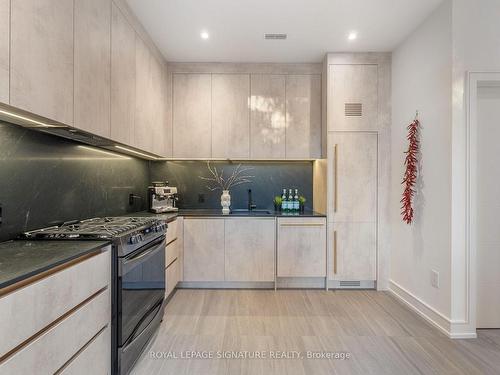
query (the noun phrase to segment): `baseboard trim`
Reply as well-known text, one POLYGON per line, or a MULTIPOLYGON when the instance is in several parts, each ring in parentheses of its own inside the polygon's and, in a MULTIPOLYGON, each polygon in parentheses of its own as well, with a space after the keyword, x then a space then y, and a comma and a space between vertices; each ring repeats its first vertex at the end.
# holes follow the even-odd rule
POLYGON ((201 282, 189 281, 178 282, 177 288, 186 289, 274 289, 274 282, 241 282, 219 281, 205 281, 201 282))
POLYGON ((457 339, 476 338, 477 334, 475 332, 471 332, 460 330, 464 323, 454 322, 449 318, 435 309, 407 290, 392 280, 389 280, 389 292, 399 300, 409 307, 420 316, 437 328, 448 337, 452 339, 457 339))

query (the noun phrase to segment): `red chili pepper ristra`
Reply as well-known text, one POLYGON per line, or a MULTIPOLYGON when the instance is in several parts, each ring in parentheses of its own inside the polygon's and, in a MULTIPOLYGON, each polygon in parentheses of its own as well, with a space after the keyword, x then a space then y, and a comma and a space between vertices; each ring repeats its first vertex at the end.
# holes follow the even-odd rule
POLYGON ((409 142, 408 150, 406 152, 405 163, 406 169, 402 183, 404 187, 403 195, 401 200, 403 221, 408 224, 412 223, 414 215, 413 204, 413 198, 415 194, 415 190, 414 188, 416 183, 418 171, 419 138, 419 122, 416 118, 408 127, 408 134, 407 138, 409 142))

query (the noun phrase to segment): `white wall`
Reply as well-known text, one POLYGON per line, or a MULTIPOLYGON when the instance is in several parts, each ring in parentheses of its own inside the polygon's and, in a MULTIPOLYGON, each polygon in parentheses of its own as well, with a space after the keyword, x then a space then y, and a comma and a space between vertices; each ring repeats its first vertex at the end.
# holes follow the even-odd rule
POLYGON ((452 102, 452 0, 446 0, 432 15, 393 52, 392 69, 392 80, 391 191, 391 289, 398 289, 404 291, 405 298, 412 298, 427 309, 446 320, 450 318, 451 308, 451 134, 452 119, 451 114, 452 102), (418 193, 415 200, 415 222, 411 226, 403 223, 400 215, 401 183, 404 171, 404 152, 408 145, 406 127, 413 119, 418 108, 422 125, 421 136, 422 163, 419 180, 418 193), (430 281, 431 269, 440 272, 440 289, 432 287, 430 281))

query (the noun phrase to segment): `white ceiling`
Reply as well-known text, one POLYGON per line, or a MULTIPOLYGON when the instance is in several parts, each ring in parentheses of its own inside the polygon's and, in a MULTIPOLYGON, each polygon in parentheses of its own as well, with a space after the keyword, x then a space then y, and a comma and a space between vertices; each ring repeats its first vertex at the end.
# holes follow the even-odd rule
POLYGON ((127 0, 132 9, 168 61, 203 62, 320 62, 326 52, 375 51, 391 51, 434 10, 442 0, 127 0), (288 40, 264 40, 264 33, 288 33, 288 40), (354 30, 359 33, 356 41, 347 41, 347 34, 354 30), (209 40, 201 40, 200 33, 203 29, 210 33, 209 40))

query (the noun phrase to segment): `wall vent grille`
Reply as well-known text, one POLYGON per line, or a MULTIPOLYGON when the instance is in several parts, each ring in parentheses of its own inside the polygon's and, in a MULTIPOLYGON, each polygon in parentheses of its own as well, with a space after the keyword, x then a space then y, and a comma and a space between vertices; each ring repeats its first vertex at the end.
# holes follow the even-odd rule
POLYGON ((279 33, 266 33, 264 36, 265 39, 268 40, 286 40, 287 38, 287 34, 279 33))
POLYGON ((362 107, 362 103, 345 103, 345 116, 348 117, 361 117, 362 115, 363 108, 362 107))
POLYGON ((340 287, 359 287, 361 286, 361 282, 359 281, 340 281, 339 284, 340 287))

